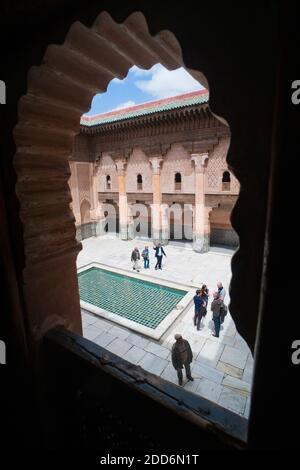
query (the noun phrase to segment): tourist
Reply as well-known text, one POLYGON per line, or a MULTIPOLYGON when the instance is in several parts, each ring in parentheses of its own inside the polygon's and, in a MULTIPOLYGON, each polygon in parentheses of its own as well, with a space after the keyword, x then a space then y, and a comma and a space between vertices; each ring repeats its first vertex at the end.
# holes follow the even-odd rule
POLYGON ((133 269, 137 271, 138 273, 140 270, 140 266, 139 262, 140 258, 140 253, 137 247, 136 246, 132 252, 131 256, 131 260, 133 263, 133 269))
POLYGON ((219 297, 224 303, 224 300, 226 296, 226 291, 222 284, 222 282, 218 282, 217 284, 219 297))
POLYGON ((214 299, 211 304, 211 309, 213 313, 213 315, 212 319, 214 323, 215 329, 215 333, 213 333, 214 338, 215 337, 219 337, 221 322, 221 310, 223 303, 222 299, 219 297, 219 293, 215 291, 213 295, 214 299))
POLYGON ((158 269, 162 269, 162 260, 163 256, 166 256, 166 254, 162 246, 161 247, 161 243, 158 243, 158 245, 152 249, 156 250, 155 251, 155 256, 157 259, 156 265, 155 267, 156 271, 158 269))
POLYGON ((203 284, 201 288, 201 294, 200 294, 203 299, 205 303, 205 305, 203 304, 201 308, 201 318, 205 317, 207 312, 208 301, 209 295, 209 290, 206 285, 207 284, 203 284))
POLYGON ((205 309, 206 310, 207 310, 209 294, 209 290, 206 285, 207 284, 203 284, 201 288, 201 296, 204 300, 206 304, 205 309))
MULTIPOLYGON (((204 299, 202 295, 201 294, 201 290, 197 288, 196 293, 196 294, 193 299, 194 301, 195 308, 194 317, 194 326, 196 326, 198 331, 199 329, 200 331, 201 320, 204 312, 203 308, 206 308, 206 304, 204 299)), ((205 313, 206 315, 206 310, 205 313)))
POLYGON ((218 289, 219 297, 222 301, 223 303, 221 310, 220 316, 221 320, 221 325, 224 321, 224 319, 227 314, 227 307, 225 304, 224 300, 226 296, 226 291, 221 282, 218 282, 217 287, 218 285, 218 289))
POLYGON ((183 385, 183 376, 182 369, 184 366, 186 373, 187 378, 190 382, 194 380, 191 374, 190 364, 191 364, 193 357, 192 351, 189 343, 187 340, 183 339, 181 334, 175 334, 175 338, 176 342, 174 344, 172 348, 172 362, 173 366, 177 372, 178 379, 179 385, 183 385))
POLYGON ((144 262, 144 269, 148 269, 149 268, 150 258, 149 260, 150 254, 148 246, 145 246, 144 250, 142 251, 142 255, 144 262))

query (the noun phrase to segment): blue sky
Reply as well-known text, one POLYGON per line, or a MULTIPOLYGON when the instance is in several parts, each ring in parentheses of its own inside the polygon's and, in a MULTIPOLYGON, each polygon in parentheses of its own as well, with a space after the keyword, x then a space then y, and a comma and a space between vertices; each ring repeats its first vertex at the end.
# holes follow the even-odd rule
POLYGON ((142 70, 135 66, 130 69, 127 76, 123 80, 115 79, 111 81, 106 92, 97 94, 93 98, 90 110, 85 115, 93 115, 127 107, 142 103, 177 95, 183 93, 202 89, 204 87, 190 75, 184 68, 180 68, 173 71, 169 71, 160 64, 156 64, 150 70, 142 70))

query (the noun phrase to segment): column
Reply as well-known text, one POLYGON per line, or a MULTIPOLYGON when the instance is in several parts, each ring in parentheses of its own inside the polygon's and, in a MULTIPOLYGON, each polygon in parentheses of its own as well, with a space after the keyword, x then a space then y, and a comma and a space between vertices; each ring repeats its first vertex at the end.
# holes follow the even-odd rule
POLYGON ((126 189, 125 172, 127 160, 123 158, 116 160, 116 166, 118 179, 119 201, 119 219, 120 235, 122 240, 128 240, 128 213, 127 196, 126 189))
POLYGON ((135 238, 134 223, 134 219, 132 209, 132 205, 128 204, 127 208, 128 218, 128 238, 129 240, 133 240, 135 238))
POLYGON ((76 162, 72 162, 70 161, 69 163, 71 172, 71 176, 69 180, 69 185, 71 192, 72 199, 72 203, 71 203, 76 225, 80 225, 81 221, 80 210, 79 198, 78 185, 77 170, 77 166, 76 162))
POLYGON ((201 153, 199 154, 192 154, 191 158, 195 165, 195 202, 193 222, 193 249, 197 252, 203 253, 209 251, 209 211, 205 207, 205 169, 208 158, 208 153, 201 153))
POLYGON ((165 245, 169 243, 170 232, 169 223, 169 208, 168 204, 162 204, 161 207, 161 239, 163 244, 165 245))
POLYGON ((161 209, 162 198, 161 187, 161 162, 164 160, 160 157, 153 157, 149 159, 152 169, 152 180, 153 202, 151 205, 152 230, 152 232, 154 243, 162 242, 162 232, 161 209))
POLYGON ((98 194, 99 190, 98 184, 99 180, 98 170, 99 166, 91 163, 90 182, 91 180, 90 189, 90 195, 91 207, 90 216, 91 220, 94 224, 94 236, 100 236, 104 234, 105 219, 104 212, 102 205, 99 200, 98 194))

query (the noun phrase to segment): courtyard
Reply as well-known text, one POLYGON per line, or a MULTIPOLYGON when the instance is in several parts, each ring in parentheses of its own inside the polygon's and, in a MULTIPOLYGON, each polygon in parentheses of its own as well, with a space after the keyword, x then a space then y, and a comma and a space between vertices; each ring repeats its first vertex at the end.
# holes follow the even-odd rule
MULTIPOLYGON (((179 333, 190 342, 193 353, 193 361, 191 365, 194 381, 190 382, 185 379, 183 385, 185 390, 203 397, 247 418, 249 417, 251 384, 253 368, 253 359, 247 344, 238 333, 229 312, 226 317, 218 339, 212 336, 212 324, 210 306, 212 295, 210 295, 207 317, 202 322, 202 328, 198 332, 193 324, 193 316, 194 308, 191 304, 179 314, 158 340, 149 337, 108 318, 103 318, 82 307, 83 336, 128 361, 168 381, 178 384, 176 372, 171 363, 171 349, 174 342, 174 334, 179 333)), ((155 260, 150 240, 137 239, 128 241, 120 240, 118 236, 110 234, 99 237, 92 237, 82 241, 83 249, 78 255, 77 266, 78 271, 94 262, 106 269, 118 270, 124 274, 132 275, 131 252, 135 246, 141 251, 147 243, 151 251, 149 270, 141 269, 140 275, 142 279, 164 284, 170 282, 178 288, 187 287, 192 290, 200 287, 203 283, 207 284, 211 294, 215 289, 218 281, 222 282, 227 292, 225 303, 229 303, 228 289, 231 276, 230 266, 233 249, 212 247, 207 253, 196 253, 189 243, 171 242, 165 248, 167 257, 163 259, 163 270, 154 270, 155 260)))

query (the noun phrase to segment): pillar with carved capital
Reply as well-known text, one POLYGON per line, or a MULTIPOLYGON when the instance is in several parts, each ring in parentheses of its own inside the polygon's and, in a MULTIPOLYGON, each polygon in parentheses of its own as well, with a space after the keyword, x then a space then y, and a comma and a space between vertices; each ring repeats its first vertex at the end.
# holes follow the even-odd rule
POLYGON ((163 245, 168 244, 170 236, 169 217, 169 208, 168 204, 162 204, 161 207, 161 238, 163 245))
POLYGON ((194 161, 195 167, 195 205, 194 210, 193 233, 193 249, 197 252, 203 253, 209 251, 209 239, 210 235, 209 212, 205 207, 205 170, 208 158, 208 153, 200 153, 198 154, 192 154, 190 158, 194 161))
POLYGON ((153 157, 149 159, 152 169, 152 184, 153 198, 153 202, 151 206, 152 214, 152 234, 154 243, 162 242, 162 231, 161 208, 162 199, 161 186, 161 162, 164 160, 160 157, 153 157))
POLYGON ((126 187, 125 176, 125 172, 127 160, 123 158, 116 160, 116 166, 118 178, 119 202, 119 225, 120 235, 122 240, 128 240, 128 209, 126 187))
POLYGON ((78 185, 77 166, 76 162, 69 162, 71 174, 69 182, 69 186, 71 191, 72 200, 72 204, 71 208, 73 212, 76 221, 76 225, 80 225, 81 221, 80 210, 79 196, 78 185))
POLYGON ((128 238, 129 240, 133 240, 135 238, 134 221, 133 213, 132 209, 132 205, 128 204, 127 208, 128 218, 128 230, 127 228, 128 238))
POLYGON ((104 234, 104 227, 106 222, 105 220, 104 211, 98 197, 99 188, 98 187, 99 182, 98 169, 97 165, 93 164, 91 168, 91 173, 90 177, 91 181, 91 206, 90 215, 91 221, 95 223, 95 235, 100 236, 104 234))

